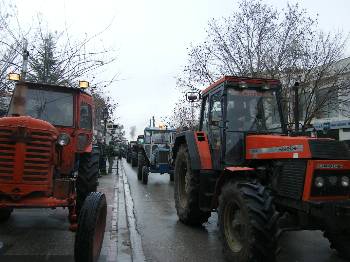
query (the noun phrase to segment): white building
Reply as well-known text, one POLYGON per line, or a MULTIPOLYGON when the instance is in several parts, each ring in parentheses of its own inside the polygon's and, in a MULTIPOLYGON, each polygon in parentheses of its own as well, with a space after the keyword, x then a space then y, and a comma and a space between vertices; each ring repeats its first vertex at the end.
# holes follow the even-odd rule
MULTIPOLYGON (((317 114, 315 119, 312 122, 315 129, 326 136, 330 136, 337 139, 342 140, 350 140, 350 86, 346 89, 349 93, 344 93, 344 91, 334 92, 327 92, 329 88, 326 84, 325 87, 319 90, 318 96, 315 97, 317 101, 317 97, 321 98, 328 95, 329 96, 321 111, 317 114)), ((342 79, 350 79, 350 57, 338 61, 335 65, 334 65, 336 69, 343 69, 341 76, 342 79)))

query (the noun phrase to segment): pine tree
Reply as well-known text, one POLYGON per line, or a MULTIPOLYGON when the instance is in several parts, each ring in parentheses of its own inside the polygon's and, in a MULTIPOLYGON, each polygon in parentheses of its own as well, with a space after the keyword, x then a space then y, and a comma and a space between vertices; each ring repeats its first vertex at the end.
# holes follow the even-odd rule
POLYGON ((67 81, 63 79, 63 72, 61 69, 61 63, 55 55, 56 47, 54 36, 50 33, 42 38, 42 42, 39 47, 36 51, 30 58, 30 71, 29 75, 28 80, 36 82, 51 84, 61 84, 67 81))

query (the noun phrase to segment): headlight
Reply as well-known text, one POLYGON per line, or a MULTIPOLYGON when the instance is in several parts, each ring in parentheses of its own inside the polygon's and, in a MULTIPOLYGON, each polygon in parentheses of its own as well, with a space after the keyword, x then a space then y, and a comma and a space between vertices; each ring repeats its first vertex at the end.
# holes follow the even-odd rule
POLYGON ((320 188, 324 186, 324 179, 321 177, 317 177, 316 176, 315 181, 314 183, 316 187, 320 188))
POLYGON ((57 144, 59 144, 61 146, 65 146, 69 144, 70 140, 70 139, 69 135, 65 133, 61 133, 58 137, 57 140, 57 144))
POLYGON ((341 179, 341 185, 344 187, 348 187, 349 185, 349 179, 350 181, 349 177, 345 176, 342 176, 341 179))

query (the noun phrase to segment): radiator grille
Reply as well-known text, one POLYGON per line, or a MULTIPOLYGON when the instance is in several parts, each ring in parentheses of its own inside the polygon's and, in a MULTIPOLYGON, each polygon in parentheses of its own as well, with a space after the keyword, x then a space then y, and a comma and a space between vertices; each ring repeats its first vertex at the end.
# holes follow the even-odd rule
POLYGON ((305 178, 306 168, 306 161, 300 160, 292 160, 288 161, 283 161, 282 164, 281 173, 279 174, 278 185, 278 194, 285 197, 289 197, 295 199, 301 199, 303 191, 305 178))
POLYGON ((12 180, 13 179, 13 175, 15 163, 15 142, 10 142, 10 138, 12 134, 12 130, 8 129, 0 128, 0 181, 7 182, 12 180))
POLYGON ((48 176, 50 167, 51 153, 51 144, 52 146, 51 138, 51 134, 43 132, 31 132, 31 140, 26 146, 25 160, 24 164, 23 177, 23 181, 31 181, 44 182, 48 181, 48 176))
POLYGON ((158 163, 168 163, 169 161, 168 156, 169 158, 169 151, 163 151, 161 150, 157 153, 159 154, 158 157, 158 163))
POLYGON ((312 156, 313 159, 350 159, 350 153, 348 145, 345 142, 333 140, 309 140, 310 149, 312 156))
POLYGON ((0 182, 5 182, 10 183, 14 182, 18 183, 47 183, 49 179, 51 161, 52 135, 47 132, 38 132, 34 131, 30 133, 29 137, 24 146, 24 150, 17 150, 16 152, 17 143, 14 139, 13 135, 15 131, 11 129, 0 128, 0 182), (15 174, 15 166, 19 171, 18 166, 23 166, 22 174, 15 174), (20 154, 24 154, 23 158, 18 155, 20 154), (15 161, 22 161, 20 162, 15 161))

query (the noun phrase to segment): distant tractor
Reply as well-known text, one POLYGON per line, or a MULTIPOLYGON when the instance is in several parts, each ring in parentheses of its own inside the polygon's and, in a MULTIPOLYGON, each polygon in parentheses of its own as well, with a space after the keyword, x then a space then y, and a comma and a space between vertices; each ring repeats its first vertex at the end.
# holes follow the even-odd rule
POLYGON ((97 191, 97 185, 99 153, 92 145, 93 127, 93 100, 91 95, 87 93, 85 89, 26 82, 16 82, 7 117, 0 118, 0 221, 4 222, 9 219, 13 210, 17 208, 46 208, 67 207, 69 212, 70 230, 76 231, 75 246, 75 262, 98 261, 105 229, 107 207, 105 195, 97 191))
POLYGON ((138 157, 138 170, 137 174, 140 181, 141 179, 143 184, 148 184, 148 179, 149 173, 158 173, 162 174, 167 173, 170 175, 170 180, 173 181, 174 179, 173 169, 171 163, 171 155, 174 139, 175 129, 162 128, 152 127, 147 127, 144 131, 144 141, 143 145, 139 148, 138 157))
POLYGON ((343 142, 325 138, 313 138, 294 134, 288 135, 282 112, 280 93, 281 85, 278 80, 227 76, 214 83, 202 92, 202 102, 199 131, 186 131, 176 136, 173 152, 175 181, 174 196, 178 217, 184 224, 197 225, 206 222, 213 211, 218 211, 219 228, 225 256, 230 261, 240 262, 257 261, 275 261, 279 233, 286 230, 322 230, 334 249, 346 258, 350 260, 350 152, 348 146, 343 142))
POLYGON ((128 163, 131 163, 132 161, 133 154, 135 157, 135 153, 134 155, 133 152, 137 147, 137 141, 130 141, 128 144, 126 155, 126 159, 128 163))

